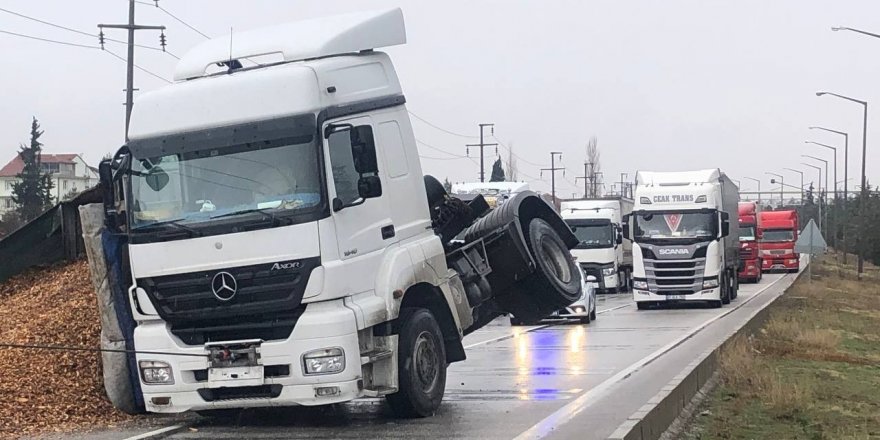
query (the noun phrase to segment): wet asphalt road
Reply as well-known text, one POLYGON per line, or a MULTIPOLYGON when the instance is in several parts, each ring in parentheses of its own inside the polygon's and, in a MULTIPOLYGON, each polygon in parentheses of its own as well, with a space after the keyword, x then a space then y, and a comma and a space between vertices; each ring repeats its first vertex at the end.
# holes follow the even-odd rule
MULTIPOLYGON (((793 281, 794 276, 766 275, 761 284, 741 284, 739 299, 721 309, 711 309, 694 306, 637 311, 630 294, 599 296, 599 318, 589 325, 562 323, 543 326, 512 327, 502 318, 465 338, 468 360, 450 366, 443 405, 434 417, 415 420, 395 420, 382 399, 371 399, 327 407, 246 410, 235 419, 205 418, 193 415, 168 419, 168 424, 181 422, 190 424, 191 428, 172 434, 171 439, 247 439, 428 438, 432 439, 453 438, 605 438, 698 355, 722 339, 733 326, 744 321, 749 311, 761 307, 793 281)), ((97 434, 95 438, 125 438, 146 430, 125 432, 119 431, 97 434)))

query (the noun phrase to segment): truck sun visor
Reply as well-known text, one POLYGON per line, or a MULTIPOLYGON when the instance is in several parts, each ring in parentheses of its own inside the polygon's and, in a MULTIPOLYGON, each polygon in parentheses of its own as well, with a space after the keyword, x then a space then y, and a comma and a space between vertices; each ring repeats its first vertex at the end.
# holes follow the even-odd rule
POLYGON ((309 142, 315 136, 317 129, 317 122, 314 114, 306 114, 235 125, 224 126, 186 133, 132 140, 127 145, 134 157, 140 159, 212 149, 282 138, 298 138, 305 142, 309 142))

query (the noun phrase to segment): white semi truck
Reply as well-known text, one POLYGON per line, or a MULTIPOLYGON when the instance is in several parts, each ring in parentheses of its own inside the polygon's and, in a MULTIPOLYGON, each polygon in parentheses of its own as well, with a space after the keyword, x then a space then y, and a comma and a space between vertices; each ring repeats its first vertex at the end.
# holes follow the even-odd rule
POLYGON ((131 119, 128 143, 100 167, 106 227, 112 237, 126 239, 123 264, 130 278, 123 279, 136 325, 133 336, 140 385, 147 411, 165 413, 264 406, 333 404, 367 396, 384 396, 401 416, 426 416, 435 413, 444 394, 447 364, 465 359, 462 337, 506 312, 530 321, 541 318, 581 298, 581 274, 568 252, 578 241, 555 211, 535 194, 525 190, 491 212, 481 196, 467 203, 449 196, 435 178, 424 176, 398 77, 388 55, 373 49, 406 43, 402 11, 397 9, 314 20, 225 36, 197 46, 178 62, 174 84, 138 97, 131 119))
POLYGON ((640 310, 653 304, 677 301, 704 301, 717 308, 737 297, 738 282, 739 252, 738 228, 729 224, 738 220, 739 189, 719 168, 686 172, 638 172, 634 197, 636 206, 627 220, 625 231, 633 241, 633 296, 640 310))
POLYGON ((632 243, 622 237, 622 218, 633 211, 633 200, 625 198, 607 198, 590 200, 574 200, 562 202, 560 214, 573 231, 579 242, 571 252, 584 274, 596 277, 599 291, 604 293, 627 292, 631 290, 632 262, 632 243))

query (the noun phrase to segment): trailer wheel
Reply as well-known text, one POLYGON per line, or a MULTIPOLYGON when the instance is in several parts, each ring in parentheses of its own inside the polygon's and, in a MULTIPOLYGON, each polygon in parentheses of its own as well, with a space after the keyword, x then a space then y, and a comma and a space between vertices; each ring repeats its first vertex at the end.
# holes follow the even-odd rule
POLYGON ((568 249, 551 226, 545 221, 541 219, 533 219, 529 226, 529 246, 535 257, 537 268, 544 276, 544 280, 549 284, 548 294, 553 293, 558 299, 562 306, 568 305, 577 298, 581 287, 580 273, 568 249))
POLYGON ((396 415, 408 418, 425 417, 433 415, 440 406, 445 390, 447 364, 443 339, 438 323, 429 310, 421 308, 406 308, 399 318, 399 346, 398 363, 399 391, 386 397, 389 404, 396 415))

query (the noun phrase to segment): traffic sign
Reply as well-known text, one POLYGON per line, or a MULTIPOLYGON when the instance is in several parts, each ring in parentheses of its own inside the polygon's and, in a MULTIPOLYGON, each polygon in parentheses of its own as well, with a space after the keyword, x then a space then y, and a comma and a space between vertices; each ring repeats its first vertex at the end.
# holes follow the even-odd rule
POLYGON ((820 251, 825 252, 827 245, 820 231, 813 220, 811 219, 801 233, 795 244, 794 251, 801 253, 813 254, 820 251))

